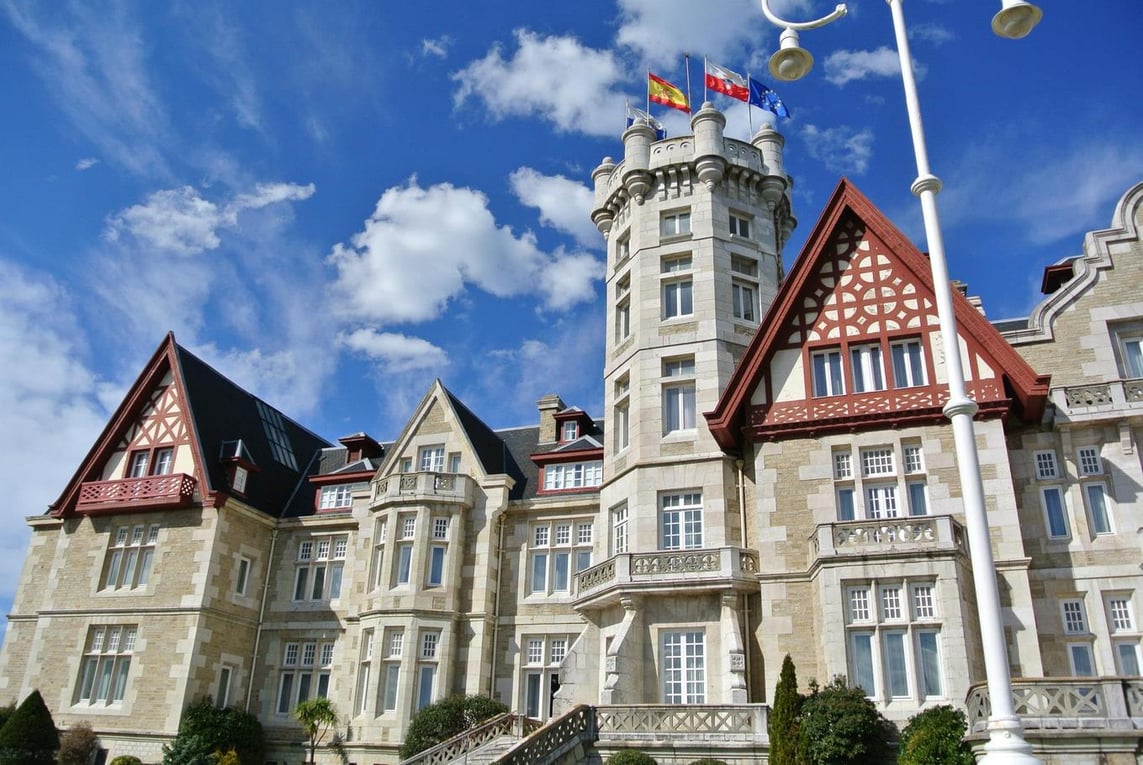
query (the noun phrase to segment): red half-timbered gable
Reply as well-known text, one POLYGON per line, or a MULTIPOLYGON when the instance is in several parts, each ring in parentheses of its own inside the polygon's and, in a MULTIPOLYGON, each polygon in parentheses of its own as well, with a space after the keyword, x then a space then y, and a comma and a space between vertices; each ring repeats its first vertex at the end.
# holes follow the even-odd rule
MULTIPOLYGON (((713 433, 723 447, 734 450, 743 433, 756 440, 799 434, 816 434, 873 427, 894 427, 940 421, 948 393, 941 339, 928 261, 861 193, 844 180, 839 185, 780 292, 715 411, 706 415, 713 433)), ((1036 375, 963 296, 956 294, 955 304, 968 391, 980 407, 980 417, 1005 416, 1015 407, 1029 420, 1040 417, 1047 391, 1047 378, 1036 375)))

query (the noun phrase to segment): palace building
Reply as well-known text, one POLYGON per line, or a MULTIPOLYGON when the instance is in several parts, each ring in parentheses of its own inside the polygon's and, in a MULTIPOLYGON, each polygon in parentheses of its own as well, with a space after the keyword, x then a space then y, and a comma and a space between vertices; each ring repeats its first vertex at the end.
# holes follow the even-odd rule
MULTIPOLYGON (((623 157, 594 169, 594 221, 607 242, 604 411, 594 414, 539 390, 536 425, 495 431, 437 380, 397 434, 354 433, 331 443, 232 382, 166 336, 48 513, 28 517, 32 537, 0 659, 0 703, 16 702, 38 687, 61 728, 87 719, 107 752, 159 763, 187 705, 205 698, 255 713, 268 733, 268 763, 298 763, 302 733, 290 712, 301 699, 327 695, 343 717, 338 734, 352 763, 395 763, 410 720, 425 705, 453 693, 491 695, 523 717, 497 733, 535 762, 597 761, 620 747, 640 747, 665 764, 712 756, 735 765, 768 761, 766 715, 784 655, 792 656, 803 684, 845 674, 898 726, 925 707, 949 703, 967 711, 974 735, 983 736, 989 708, 952 432, 942 412, 947 380, 928 260, 851 182, 841 180, 787 274, 782 249, 794 226, 781 134, 766 126, 748 143, 723 136, 724 116, 707 103, 692 119, 693 135, 661 139, 641 120, 623 134, 623 157)), ((960 290, 954 296, 967 389, 980 408, 975 422, 1014 693, 1030 742, 1047 762, 1135 763, 1143 724, 1141 661, 1143 429, 1143 182, 1124 193, 1107 229, 1087 234, 1080 253, 1046 266, 1042 301, 1028 318, 994 322, 960 290)))

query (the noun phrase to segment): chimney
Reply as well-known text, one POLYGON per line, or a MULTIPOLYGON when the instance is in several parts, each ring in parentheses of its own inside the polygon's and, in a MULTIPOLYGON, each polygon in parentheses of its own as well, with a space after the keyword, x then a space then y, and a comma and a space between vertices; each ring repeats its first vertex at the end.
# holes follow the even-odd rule
POLYGON ((382 456, 384 450, 380 444, 364 432, 361 432, 339 438, 339 442, 347 448, 346 465, 351 464, 363 458, 376 458, 382 456))
POLYGON ((537 406, 540 414, 539 423, 539 433, 538 442, 542 444, 547 443, 554 443, 557 439, 558 432, 555 418, 555 414, 564 409, 566 405, 557 394, 547 394, 537 401, 537 406))

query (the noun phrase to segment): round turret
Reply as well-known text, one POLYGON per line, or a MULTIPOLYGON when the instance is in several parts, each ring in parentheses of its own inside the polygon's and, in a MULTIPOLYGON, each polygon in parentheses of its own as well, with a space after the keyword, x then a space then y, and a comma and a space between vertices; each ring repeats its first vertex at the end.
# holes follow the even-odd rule
POLYGON ((711 190, 722 180, 726 165, 724 140, 725 116, 708 101, 703 103, 702 107, 694 116, 691 121, 695 144, 695 167, 698 180, 706 185, 707 189, 711 190))
POLYGON ((762 180, 762 196, 771 210, 775 210, 781 201, 789 185, 789 181, 784 171, 783 158, 784 137, 768 123, 761 128, 750 142, 760 150, 767 175, 762 180))
POLYGON ((608 236, 614 217, 614 212, 607 204, 609 185, 616 167, 611 157, 605 157, 600 164, 592 173, 592 177, 594 184, 594 204, 591 216, 593 222, 604 237, 608 236))
POLYGON ((650 163, 650 147, 656 136, 655 130, 642 119, 638 119, 622 134, 625 152, 623 182, 629 194, 640 206, 654 179, 649 171, 650 163))

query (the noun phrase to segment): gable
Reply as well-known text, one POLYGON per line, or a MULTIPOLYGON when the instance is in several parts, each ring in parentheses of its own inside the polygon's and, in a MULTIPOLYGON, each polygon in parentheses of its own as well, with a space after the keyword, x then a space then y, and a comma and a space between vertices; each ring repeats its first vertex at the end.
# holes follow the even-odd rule
MULTIPOLYGON (((942 407, 948 401, 947 372, 928 261, 863 195, 843 180, 839 185, 753 341, 715 409, 706 415, 713 434, 724 449, 735 450, 744 434, 756 439, 943 421, 942 407)), ((967 392, 979 404, 982 416, 1005 416, 1016 406, 1024 416, 1038 418, 1047 392, 1046 378, 1039 378, 962 295, 953 294, 967 392)))

